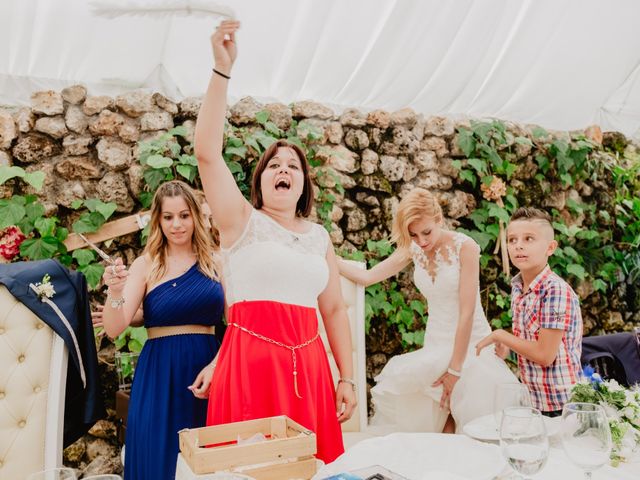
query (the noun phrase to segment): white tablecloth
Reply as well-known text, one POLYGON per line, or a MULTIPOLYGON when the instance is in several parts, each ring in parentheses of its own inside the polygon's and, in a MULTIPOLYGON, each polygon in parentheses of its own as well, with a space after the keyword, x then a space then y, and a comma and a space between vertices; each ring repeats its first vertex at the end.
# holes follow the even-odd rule
MULTIPOLYGON (((335 474, 363 468, 373 465, 380 465, 411 480, 493 480, 506 478, 505 474, 510 471, 497 445, 477 441, 463 435, 450 435, 430 433, 396 433, 385 436, 367 439, 355 445, 332 463, 325 466, 314 476, 314 480, 319 480, 335 474)), ((537 480, 581 480, 584 474, 569 461, 560 448, 552 447, 545 467, 538 475, 531 477, 537 480)), ((640 480, 640 463, 630 463, 617 468, 605 466, 593 473, 593 480, 640 480)))

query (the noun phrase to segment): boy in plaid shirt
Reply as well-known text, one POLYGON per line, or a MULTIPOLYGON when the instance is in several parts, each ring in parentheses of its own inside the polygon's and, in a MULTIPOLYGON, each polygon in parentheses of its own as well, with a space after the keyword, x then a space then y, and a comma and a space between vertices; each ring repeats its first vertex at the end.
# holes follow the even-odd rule
POLYGON ((557 248, 550 216, 546 212, 533 208, 520 208, 513 215, 507 229, 507 243, 510 260, 521 271, 512 281, 512 298, 511 305, 513 317, 512 334, 500 329, 493 332, 476 345, 477 353, 490 344, 495 344, 496 353, 504 359, 511 349, 517 353, 521 379, 530 391, 533 406, 549 417, 561 414, 563 405, 569 400, 571 388, 578 381, 581 374, 582 320, 578 298, 570 286, 549 268, 548 258, 557 248))

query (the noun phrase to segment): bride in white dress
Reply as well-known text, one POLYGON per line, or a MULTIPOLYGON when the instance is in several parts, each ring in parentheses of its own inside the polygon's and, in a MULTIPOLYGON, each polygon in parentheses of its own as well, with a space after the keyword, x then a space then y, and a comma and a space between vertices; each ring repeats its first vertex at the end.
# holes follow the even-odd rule
POLYGON ((485 349, 476 357, 474 345, 491 332, 480 302, 479 285, 479 261, 480 249, 473 239, 463 234, 444 229, 442 211, 435 197, 426 190, 416 187, 401 200, 393 223, 392 240, 398 247, 389 257, 369 270, 363 270, 346 262, 339 261, 341 274, 355 282, 367 286, 395 275, 410 264, 414 263, 414 283, 427 301, 429 312, 423 348, 391 359, 376 378, 376 385, 371 391, 375 411, 371 425, 388 426, 400 431, 449 432, 460 431, 464 424, 480 416, 492 413, 495 385, 502 383, 518 383, 517 379, 502 360, 495 355, 494 349, 485 349))

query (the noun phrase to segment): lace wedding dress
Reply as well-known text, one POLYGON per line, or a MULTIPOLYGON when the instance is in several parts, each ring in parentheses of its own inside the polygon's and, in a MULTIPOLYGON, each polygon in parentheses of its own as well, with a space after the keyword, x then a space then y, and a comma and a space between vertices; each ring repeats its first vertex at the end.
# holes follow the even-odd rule
POLYGON ((481 306, 479 290, 475 293, 476 297, 471 336, 461 376, 452 393, 449 409, 440 409, 439 404, 443 386, 431 387, 433 383, 446 371, 452 355, 459 313, 460 250, 463 243, 473 241, 470 237, 454 231, 453 242, 435 252, 435 260, 429 261, 420 248, 413 243, 411 251, 414 267, 414 283, 427 300, 429 314, 426 329, 424 346, 419 350, 393 357, 376 378, 376 386, 371 390, 375 413, 371 421, 372 425, 391 427, 397 431, 441 432, 450 412, 453 416, 458 431, 469 421, 492 412, 495 385, 501 383, 516 383, 517 379, 502 360, 496 357, 494 348, 485 348, 478 357, 475 352, 475 344, 491 332, 490 328, 481 306))

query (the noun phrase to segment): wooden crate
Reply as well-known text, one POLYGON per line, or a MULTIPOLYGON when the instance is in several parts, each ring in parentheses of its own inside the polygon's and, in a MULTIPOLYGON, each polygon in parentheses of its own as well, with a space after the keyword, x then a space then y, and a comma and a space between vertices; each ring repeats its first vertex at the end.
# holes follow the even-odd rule
POLYGON ((316 472, 316 434, 285 416, 279 416, 193 429, 185 429, 179 432, 179 441, 181 454, 195 475, 227 470, 239 472, 260 480, 310 479, 316 472), (236 440, 249 438, 261 432, 268 440, 245 444, 238 444, 236 440))

